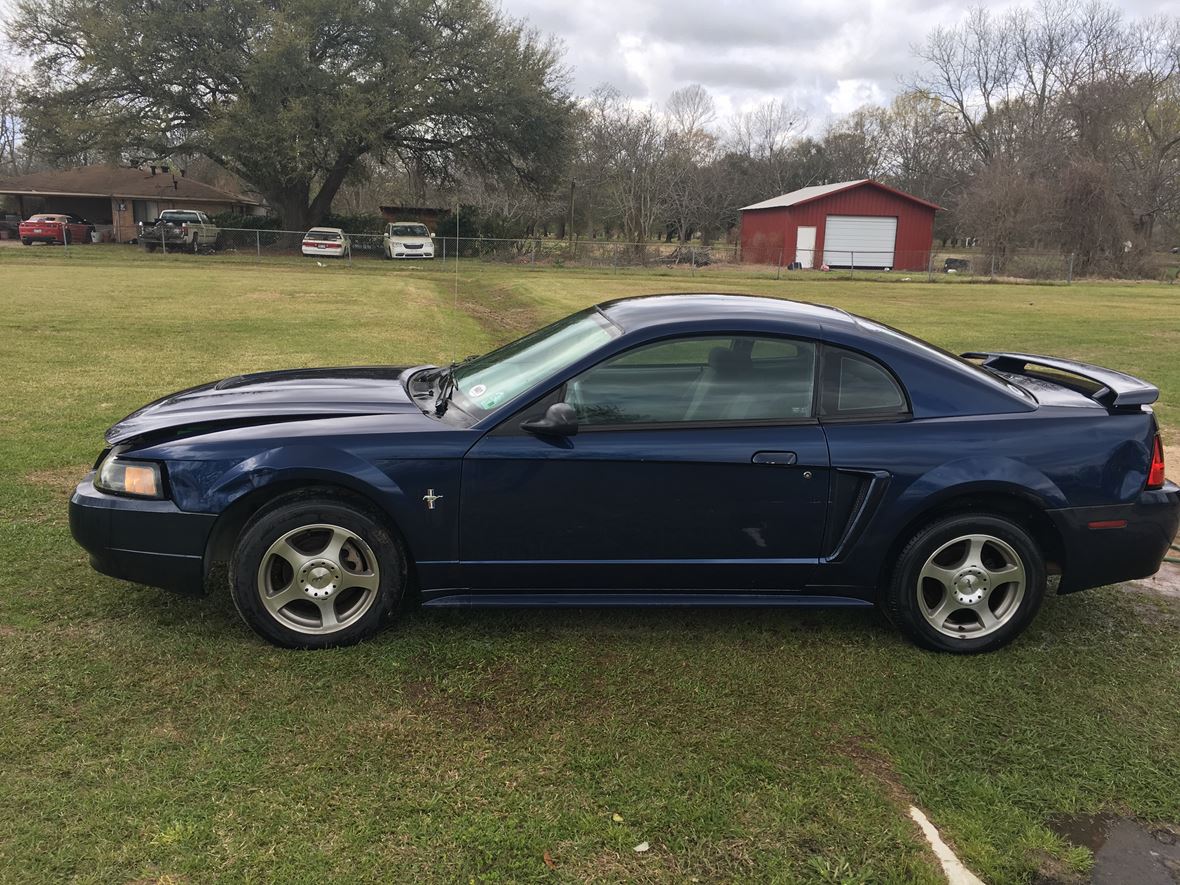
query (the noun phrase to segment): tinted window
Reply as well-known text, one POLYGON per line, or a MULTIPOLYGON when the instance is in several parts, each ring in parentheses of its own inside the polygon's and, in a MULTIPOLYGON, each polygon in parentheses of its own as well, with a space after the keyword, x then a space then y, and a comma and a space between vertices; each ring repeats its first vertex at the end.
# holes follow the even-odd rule
POLYGON ((906 397, 892 374, 879 363, 871 358, 835 347, 826 347, 824 357, 824 370, 821 415, 829 417, 882 416, 896 416, 909 412, 906 397))
POLYGON ((566 399, 578 412, 579 422, 586 425, 610 425, 799 420, 811 418, 816 354, 813 342, 778 339, 727 336, 671 340, 641 347, 598 364, 567 385, 566 399))

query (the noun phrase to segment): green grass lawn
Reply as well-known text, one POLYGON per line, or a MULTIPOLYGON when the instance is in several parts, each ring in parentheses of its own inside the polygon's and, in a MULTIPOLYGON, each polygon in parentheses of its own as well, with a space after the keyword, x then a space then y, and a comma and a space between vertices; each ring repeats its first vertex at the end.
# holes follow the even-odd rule
POLYGON ((1180 443, 1180 288, 1148 285, 1022 286, 771 279, 732 272, 649 274, 463 266, 458 288, 440 267, 247 262, 188 256, 69 259, 50 250, 0 250, 0 509, 0 545, 7 566, 0 596, 0 881, 282 880, 479 881, 536 880, 938 882, 941 874, 905 811, 911 801, 922 807, 967 864, 988 882, 1030 881, 1039 869, 1082 873, 1089 855, 1058 840, 1044 825, 1053 813, 1110 809, 1155 821, 1180 821, 1179 606, 1119 587, 1049 601, 1027 636, 999 654, 963 659, 918 652, 872 612, 416 612, 368 645, 325 653, 284 653, 261 643, 239 623, 226 593, 191 601, 95 575, 69 537, 65 500, 100 448, 102 430, 139 404, 172 390, 237 372, 289 366, 441 360, 481 351, 588 303, 624 295, 673 290, 749 291, 832 303, 917 333, 948 349, 1014 349, 1079 357, 1143 375, 1164 391, 1158 414, 1173 445, 1180 443))

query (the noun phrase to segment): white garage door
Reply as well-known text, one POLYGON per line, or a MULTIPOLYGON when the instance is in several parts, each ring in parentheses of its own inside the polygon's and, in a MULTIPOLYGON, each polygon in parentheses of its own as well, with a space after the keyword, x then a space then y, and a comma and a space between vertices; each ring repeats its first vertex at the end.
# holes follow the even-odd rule
POLYGON ((828 216, 826 220, 824 246, 824 263, 830 266, 893 267, 897 220, 895 217, 841 216, 828 216))

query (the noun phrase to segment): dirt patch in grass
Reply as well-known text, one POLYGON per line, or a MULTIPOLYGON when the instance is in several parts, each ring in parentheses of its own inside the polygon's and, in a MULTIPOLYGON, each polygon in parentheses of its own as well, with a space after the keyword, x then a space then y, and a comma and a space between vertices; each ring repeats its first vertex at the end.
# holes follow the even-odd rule
POLYGON ((1180 565, 1164 562, 1157 574, 1145 579, 1129 582, 1127 586, 1134 590, 1149 593, 1175 601, 1180 602, 1180 565))
POLYGON ((493 328, 509 338, 517 337, 540 326, 541 322, 534 308, 521 300, 511 286, 496 286, 487 290, 477 299, 461 295, 459 303, 462 310, 476 320, 483 326, 493 328))
POLYGON ((24 478, 27 483, 39 487, 57 490, 67 493, 71 492, 81 479, 89 472, 89 467, 85 465, 71 465, 62 467, 41 469, 32 471, 26 474, 24 478))
POLYGON ((904 813, 908 813, 908 807, 915 804, 912 796, 902 783, 891 761, 879 752, 867 746, 861 738, 855 737, 839 743, 836 747, 837 753, 849 759, 862 775, 880 784, 889 800, 904 813))

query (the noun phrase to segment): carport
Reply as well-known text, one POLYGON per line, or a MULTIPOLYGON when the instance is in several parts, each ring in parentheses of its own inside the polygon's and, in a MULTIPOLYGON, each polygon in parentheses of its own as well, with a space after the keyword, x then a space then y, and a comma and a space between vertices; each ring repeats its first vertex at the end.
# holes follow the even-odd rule
POLYGON ((94 223, 98 230, 111 240, 124 242, 135 238, 137 222, 155 218, 161 210, 175 208, 192 209, 214 214, 232 211, 242 214, 261 214, 264 210, 259 200, 223 190, 190 178, 184 169, 162 165, 139 167, 122 167, 110 165, 94 165, 42 172, 0 181, 0 196, 7 196, 14 202, 22 219, 39 212, 57 212, 79 215, 94 223))

